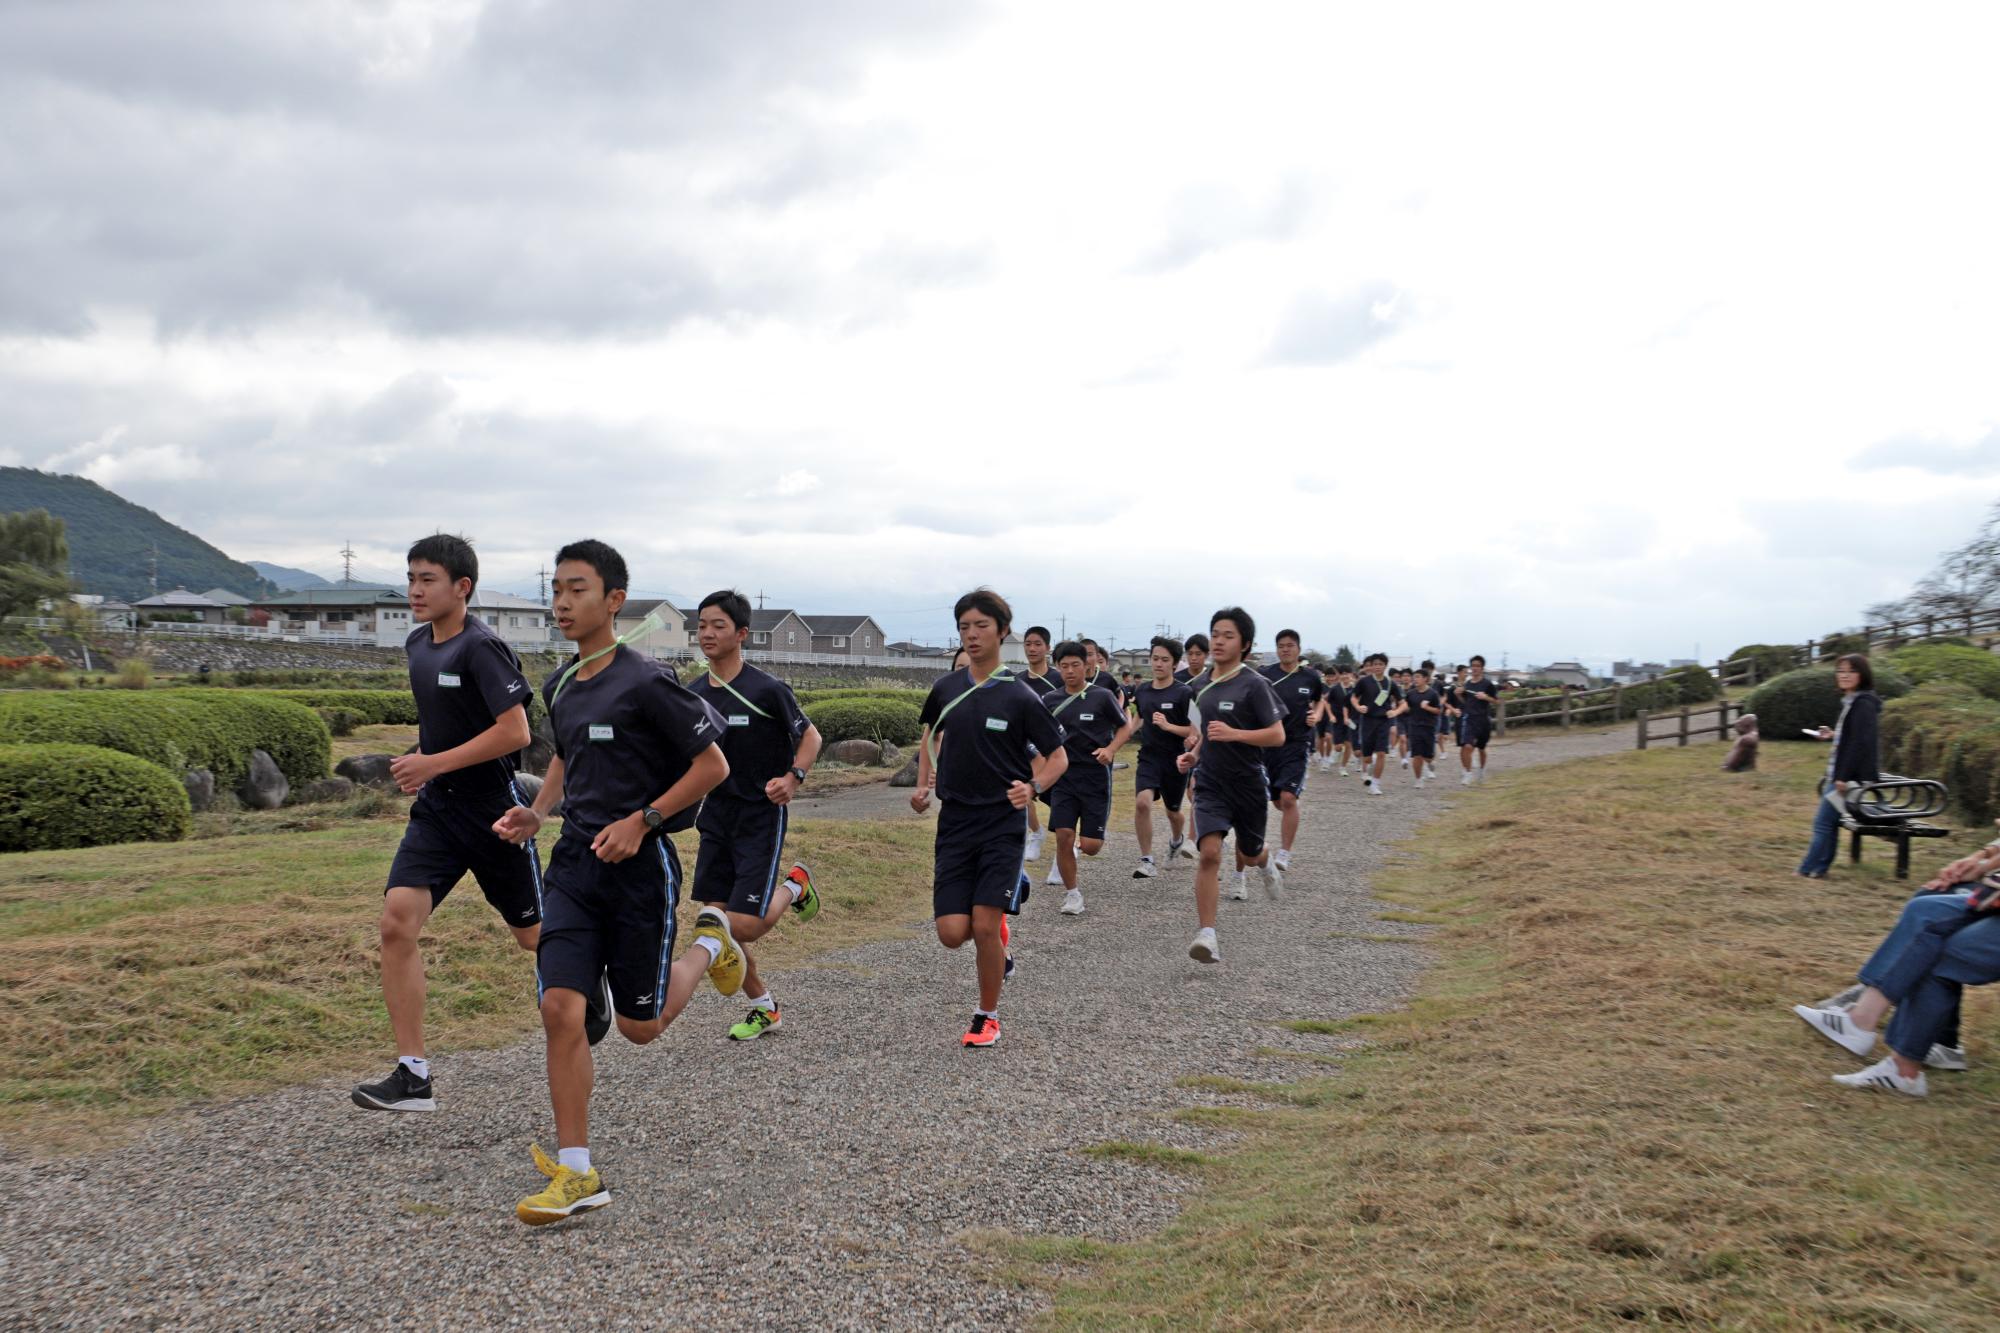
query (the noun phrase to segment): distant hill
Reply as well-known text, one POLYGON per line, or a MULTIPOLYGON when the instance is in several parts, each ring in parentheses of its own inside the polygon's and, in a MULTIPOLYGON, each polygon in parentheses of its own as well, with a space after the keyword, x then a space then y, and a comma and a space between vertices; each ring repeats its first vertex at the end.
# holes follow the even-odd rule
POLYGON ((43 509, 64 520, 74 576, 82 591, 131 600, 151 595, 150 564, 157 546, 159 590, 183 587, 198 593, 219 586, 250 598, 277 591, 254 567, 232 559, 194 534, 84 478, 15 467, 0 467, 0 512, 43 509))
POLYGON ((246 563, 260 575, 281 590, 294 591, 334 586, 333 581, 307 571, 263 561, 251 560, 246 563))

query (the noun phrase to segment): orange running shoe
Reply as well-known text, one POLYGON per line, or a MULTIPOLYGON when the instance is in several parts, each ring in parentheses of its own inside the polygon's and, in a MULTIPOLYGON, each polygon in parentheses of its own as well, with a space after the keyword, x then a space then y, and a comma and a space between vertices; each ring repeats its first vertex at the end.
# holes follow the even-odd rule
POLYGON ((968 1031, 962 1039, 962 1047, 989 1047, 997 1044, 1000 1038, 1000 1024, 997 1018, 975 1013, 968 1031))

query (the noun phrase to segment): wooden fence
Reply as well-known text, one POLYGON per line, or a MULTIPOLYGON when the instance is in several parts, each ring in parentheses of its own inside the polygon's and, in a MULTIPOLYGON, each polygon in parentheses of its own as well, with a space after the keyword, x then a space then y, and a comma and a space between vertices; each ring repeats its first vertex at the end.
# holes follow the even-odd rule
MULTIPOLYGON (((1809 666, 1838 655, 1857 637, 1865 642, 1868 651, 1905 646, 1946 637, 1961 637, 1991 644, 2000 638, 2000 607, 1957 614, 1930 616, 1869 625, 1830 641, 1811 640, 1791 650, 1786 670, 1809 666)), ((1711 670, 1723 686, 1755 686, 1760 680, 1755 659, 1745 658, 1718 662, 1711 670)))
POLYGON ((1685 706, 1674 712, 1653 713, 1650 709, 1637 712, 1637 748, 1645 751, 1652 743, 1675 739, 1682 748, 1692 740, 1713 731, 1718 739, 1728 739, 1733 716, 1740 717, 1743 711, 1742 704, 1724 700, 1713 705, 1697 709, 1685 706), (1655 732, 1654 725, 1663 722, 1669 725, 1665 732, 1655 732), (1696 719, 1716 718, 1713 724, 1703 721, 1696 725, 1696 719))

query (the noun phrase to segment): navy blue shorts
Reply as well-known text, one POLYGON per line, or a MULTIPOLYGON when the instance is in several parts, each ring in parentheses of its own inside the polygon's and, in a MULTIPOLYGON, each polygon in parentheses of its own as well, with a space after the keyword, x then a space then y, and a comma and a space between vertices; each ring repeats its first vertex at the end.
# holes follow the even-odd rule
POLYGON ((1425 728, 1412 728, 1408 734, 1411 757, 1429 760, 1435 759, 1437 748, 1437 734, 1434 726, 1425 728))
POLYGON ((543 886, 539 858, 533 839, 524 845, 511 844, 493 832, 492 825, 515 804, 528 804, 511 784, 492 792, 448 795, 425 788, 412 804, 409 821, 384 888, 427 888, 435 911, 465 874, 472 873, 484 895, 511 928, 531 926, 542 920, 543 886))
POLYGON ((600 973, 608 973, 616 1012, 639 1022, 657 1018, 664 1003, 676 929, 675 909, 682 873, 670 840, 649 834, 633 857, 618 863, 603 863, 590 848, 590 837, 580 832, 560 837, 553 849, 544 886, 545 912, 538 951, 537 972, 541 989, 563 988, 592 996, 600 973))
POLYGON ((1110 813, 1112 776, 1109 768, 1091 761, 1086 768, 1065 770, 1049 792, 1049 813, 1045 825, 1052 831, 1068 828, 1076 830, 1079 838, 1097 840, 1104 839, 1110 813))
POLYGON ((1023 852, 1026 833, 1026 812, 1007 803, 974 806, 945 800, 941 807, 934 847, 934 919, 950 915, 970 915, 974 905, 990 907, 1012 914, 1017 913, 1024 898, 1023 852))
POLYGON ((1142 748, 1135 764, 1135 792, 1152 790, 1157 793, 1160 800, 1169 811, 1177 812, 1181 809, 1188 785, 1188 774, 1181 772, 1177 766, 1178 752, 1152 752, 1142 748))
POLYGON ((1197 785, 1194 794, 1194 834, 1197 844, 1207 836, 1234 830, 1238 852, 1253 859, 1263 851, 1269 806, 1264 792, 1254 789, 1242 790, 1211 780, 1197 785))
POLYGON ((1333 733, 1333 722, 1322 718, 1314 724, 1314 736, 1325 736, 1330 737, 1333 733))
POLYGON ((713 793, 704 800, 696 824, 700 839, 690 898, 697 902, 723 904, 727 911, 762 917, 780 880, 783 847, 788 826, 788 807, 765 801, 745 801, 713 793))
POLYGON ((1295 797, 1302 796, 1307 780, 1310 763, 1310 749, 1304 740, 1287 742, 1266 752, 1264 760, 1270 800, 1275 803, 1281 795, 1288 792, 1295 797))
POLYGON ((1359 723, 1360 751, 1364 758, 1387 753, 1391 747, 1391 730, 1388 719, 1372 715, 1364 717, 1359 723))
POLYGON ((1491 715, 1477 716, 1467 714, 1461 721, 1461 725, 1459 741, 1461 746, 1471 746, 1482 750, 1486 748, 1491 738, 1493 725, 1491 715))
POLYGON ((1336 745, 1348 745, 1353 742, 1354 730, 1347 722, 1334 722, 1332 726, 1332 735, 1336 745))

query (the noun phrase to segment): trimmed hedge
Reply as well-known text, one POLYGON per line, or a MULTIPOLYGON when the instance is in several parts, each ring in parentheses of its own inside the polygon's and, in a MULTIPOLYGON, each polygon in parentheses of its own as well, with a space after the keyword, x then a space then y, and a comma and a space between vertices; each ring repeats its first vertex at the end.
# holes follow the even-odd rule
POLYGON ((1689 705, 1713 701, 1719 698, 1722 692, 1719 682, 1707 669, 1699 666, 1687 666, 1674 669, 1662 676, 1660 684, 1670 683, 1674 686, 1678 704, 1689 705))
MULTIPOLYGON (((1834 725, 1839 715, 1841 698, 1831 665, 1806 668, 1784 674, 1757 688, 1745 702, 1745 711, 1757 715, 1760 735, 1766 740, 1804 740, 1803 729, 1834 725)), ((1909 683, 1882 662, 1874 662, 1875 692, 1886 701, 1909 693, 1909 683)))
POLYGON ((904 689, 885 687, 854 687, 829 689, 794 691, 802 707, 834 699, 883 699, 912 702, 920 709, 928 691, 924 689, 904 689))
POLYGON ((1911 695, 1884 706, 1882 725, 1882 758, 1885 769, 1906 775, 1933 778, 1944 781, 1954 800, 1971 820, 1983 823, 2000 815, 2000 702, 1982 696, 1963 684, 1950 681, 1935 681, 1918 687, 1911 695))
POLYGON ((261 748, 271 755, 295 788, 328 775, 332 747, 327 725, 304 705, 238 689, 178 689, 129 693, 110 691, 22 694, 0 698, 0 736, 17 743, 64 743, 100 746, 146 760, 177 776, 195 766, 213 770, 219 786, 234 786, 247 770, 251 750, 261 748))
POLYGON ((827 743, 859 738, 906 747, 915 743, 921 734, 920 718, 921 704, 912 700, 885 698, 838 698, 824 700, 805 706, 804 711, 827 743))
POLYGON ((1965 685, 1988 699, 2000 700, 2000 656, 1974 647, 1927 643, 1903 648, 1888 654, 1885 660, 1916 686, 1936 681, 1954 681, 1965 685))
POLYGON ((1749 644, 1738 648, 1724 660, 1730 663, 1749 658, 1754 664, 1757 682, 1762 682, 1794 669, 1797 663, 1799 648, 1793 645, 1749 644))
POLYGON ((173 773, 145 760, 103 747, 71 744, 0 745, 0 852, 72 848, 133 841, 175 841, 186 837, 192 824, 188 791, 173 773))
POLYGON ((356 714, 364 725, 415 725, 418 720, 414 694, 407 689, 266 689, 231 691, 242 695, 275 699, 299 704, 316 709, 342 709, 356 714))

